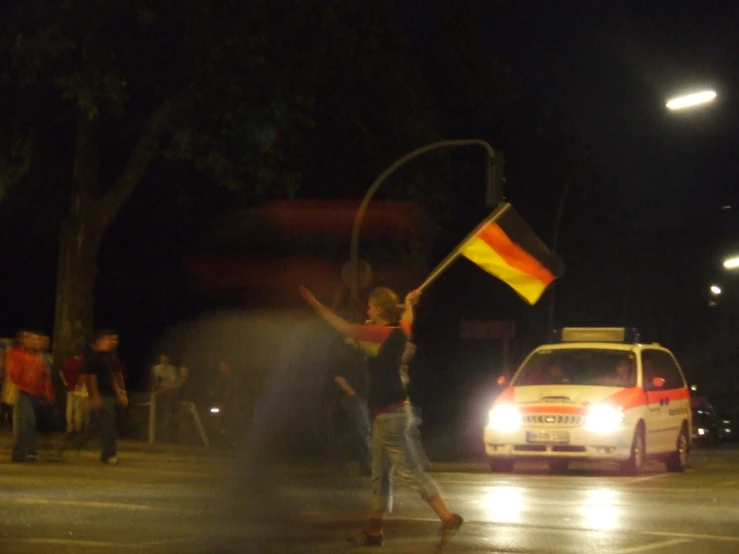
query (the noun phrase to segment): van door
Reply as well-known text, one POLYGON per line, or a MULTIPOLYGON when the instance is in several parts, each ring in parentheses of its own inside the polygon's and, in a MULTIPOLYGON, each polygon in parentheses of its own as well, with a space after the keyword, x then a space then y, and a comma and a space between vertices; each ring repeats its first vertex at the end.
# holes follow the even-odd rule
POLYGON ((683 376, 676 361, 670 352, 663 350, 652 349, 643 351, 642 361, 645 368, 644 375, 654 372, 652 379, 645 379, 645 389, 647 393, 650 413, 654 412, 657 416, 653 425, 654 449, 648 448, 652 453, 659 452, 669 452, 674 451, 682 422, 689 418, 690 402, 688 389, 683 376), (664 379, 664 386, 657 388, 651 382, 655 376, 664 379))
MULTIPOLYGON (((667 403, 668 439, 668 450, 674 450, 683 421, 690 423, 691 418, 691 411, 690 394, 689 389, 679 365, 673 355, 667 351, 663 351, 664 359, 664 370, 666 382, 664 388, 666 392, 667 403)), ((688 442, 690 438, 691 429, 689 424, 688 429, 688 442)))
POLYGON ((647 398, 646 427, 646 452, 650 454, 665 452, 667 447, 667 437, 666 430, 668 426, 666 400, 664 387, 655 387, 653 383, 654 379, 661 376, 658 367, 657 355, 659 351, 652 349, 644 349, 641 357, 642 375, 642 385, 647 398))

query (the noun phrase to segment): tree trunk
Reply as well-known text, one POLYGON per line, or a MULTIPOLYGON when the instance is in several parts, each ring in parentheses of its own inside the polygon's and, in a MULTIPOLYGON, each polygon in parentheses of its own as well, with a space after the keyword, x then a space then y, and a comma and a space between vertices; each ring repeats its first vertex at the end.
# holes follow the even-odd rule
POLYGON ((53 357, 58 368, 74 350, 83 348, 90 341, 94 317, 94 290, 97 270, 96 266, 99 246, 103 233, 99 227, 86 220, 69 215, 61 229, 56 288, 56 305, 53 335, 53 357))
POLYGON ((169 115, 170 104, 165 102, 149 116, 123 169, 108 190, 102 195, 100 188, 100 119, 79 108, 77 116, 75 158, 69 214, 61 228, 56 291, 56 303, 52 351, 57 368, 76 349, 84 347, 90 341, 94 318, 94 294, 99 246, 107 230, 122 207, 127 201, 145 174, 158 151, 158 141, 163 128, 163 123, 169 115))

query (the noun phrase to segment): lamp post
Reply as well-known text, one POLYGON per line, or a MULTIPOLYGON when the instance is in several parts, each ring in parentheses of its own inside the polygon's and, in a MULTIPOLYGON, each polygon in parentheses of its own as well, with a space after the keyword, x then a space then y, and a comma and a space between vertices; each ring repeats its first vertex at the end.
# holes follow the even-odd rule
MULTIPOLYGON (((590 151, 586 150, 572 169, 568 175, 561 195, 559 201, 556 213, 552 237, 552 252, 556 254, 558 247, 558 242, 562 217, 566 199, 571 186, 575 180, 589 156, 590 151)), ((556 299, 556 282, 553 282, 550 286, 548 293, 549 299, 547 325, 547 332, 551 332, 554 326, 556 299)))
POLYGON ((363 219, 368 206, 375 194, 386 180, 401 167, 410 161, 428 152, 445 148, 472 146, 483 147, 487 154, 487 166, 486 203, 490 206, 497 203, 502 195, 502 174, 496 170, 502 169, 502 155, 496 153, 490 144, 480 139, 460 139, 435 142, 421 147, 401 157, 383 171, 367 190, 355 216, 352 232, 349 266, 351 270, 351 302, 356 305, 358 298, 360 276, 358 255, 360 230, 363 219))

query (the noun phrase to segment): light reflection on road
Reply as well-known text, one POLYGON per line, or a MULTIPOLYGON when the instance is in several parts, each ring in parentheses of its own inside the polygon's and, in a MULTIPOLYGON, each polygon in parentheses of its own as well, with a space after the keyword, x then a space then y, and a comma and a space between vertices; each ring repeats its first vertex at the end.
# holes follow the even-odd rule
POLYGON ((481 502, 483 511, 490 520, 501 523, 522 523, 521 514, 524 507, 524 488, 515 486, 494 486, 490 487, 486 487, 481 496, 481 502))
MULTIPOLYGON (((577 500, 562 501, 560 514, 565 521, 575 516, 577 527, 599 531, 606 531, 618 528, 622 514, 620 492, 611 488, 596 488, 582 491, 577 500)), ((479 504, 486 520, 498 523, 525 524, 527 519, 523 513, 527 511, 535 511, 537 505, 548 504, 557 504, 557 502, 548 501, 542 502, 536 495, 536 491, 522 486, 501 485, 485 487, 480 495, 479 504)))
POLYGON ((614 489, 604 488, 597 488, 584 491, 585 495, 584 502, 579 511, 583 518, 583 525, 585 528, 598 530, 612 530, 618 527, 621 514, 621 509, 618 504, 620 493, 614 489))

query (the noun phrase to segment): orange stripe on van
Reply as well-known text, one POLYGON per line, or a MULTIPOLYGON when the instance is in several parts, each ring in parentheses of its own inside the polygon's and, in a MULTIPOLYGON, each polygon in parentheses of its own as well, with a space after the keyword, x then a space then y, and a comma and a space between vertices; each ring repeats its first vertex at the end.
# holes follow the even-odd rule
POLYGON ((680 389, 676 389, 665 391, 664 396, 671 401, 684 400, 688 400, 690 397, 690 391, 686 388, 682 388, 680 389))
POLYGON ((528 406, 519 404, 518 407, 522 414, 537 414, 541 413, 554 414, 572 414, 581 415, 585 413, 585 407, 581 405, 564 405, 556 404, 544 405, 528 406))
POLYGON ((602 403, 609 404, 613 406, 620 406, 624 411, 642 406, 647 405, 647 395, 641 387, 633 387, 629 388, 623 389, 605 399, 602 403))
MULTIPOLYGON (((621 406, 623 410, 627 410, 647 405, 648 403, 648 395, 641 387, 634 387, 621 390, 603 401, 604 402, 616 406, 621 406)), ((688 400, 690 396, 688 388, 681 388, 663 391, 657 390, 651 391, 652 397, 666 398, 671 401, 688 400)))
MULTIPOLYGON (((648 395, 640 386, 622 389, 601 401, 600 404, 608 404, 616 407, 620 406, 624 411, 648 405, 648 395)), ((517 404, 522 414, 530 414, 546 413, 555 414, 584 414, 588 406, 565 404, 541 404, 529 406, 525 404, 517 404)), ((651 395, 661 398, 666 398, 672 401, 689 400, 691 394, 687 388, 681 388, 662 391, 652 391, 651 395)), ((515 403, 515 387, 508 387, 499 395, 494 404, 507 403, 515 403)))

